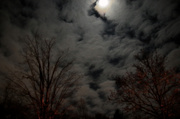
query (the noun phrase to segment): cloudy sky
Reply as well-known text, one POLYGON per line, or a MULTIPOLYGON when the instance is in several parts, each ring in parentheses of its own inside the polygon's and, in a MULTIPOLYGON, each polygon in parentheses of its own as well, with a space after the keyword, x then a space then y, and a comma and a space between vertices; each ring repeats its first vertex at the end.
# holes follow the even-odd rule
POLYGON ((109 91, 114 89, 114 82, 108 78, 112 75, 121 74, 132 69, 132 65, 135 61, 133 56, 138 53, 140 49, 144 48, 150 51, 156 50, 163 55, 167 56, 168 61, 167 66, 169 67, 180 66, 180 0, 109 0, 109 4, 105 7, 101 7, 96 0, 1 0, 0 9, 0 72, 2 73, 6 71, 5 67, 13 65, 20 61, 19 52, 22 47, 21 43, 23 39, 19 40, 26 35, 31 35, 38 30, 44 37, 49 38, 55 37, 59 49, 69 49, 69 52, 72 58, 76 59, 74 65, 75 69, 84 74, 84 78, 81 81, 81 86, 74 99, 84 98, 88 104, 89 111, 104 113, 108 112, 117 107, 110 105, 106 98, 109 94, 109 91))

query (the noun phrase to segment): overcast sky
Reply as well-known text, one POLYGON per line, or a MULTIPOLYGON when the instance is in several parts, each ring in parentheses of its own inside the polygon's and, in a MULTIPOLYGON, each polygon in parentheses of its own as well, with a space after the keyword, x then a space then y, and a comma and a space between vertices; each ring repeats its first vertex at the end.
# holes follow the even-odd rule
POLYGON ((21 59, 19 56, 19 52, 22 47, 20 38, 26 35, 31 35, 38 30, 44 37, 49 38, 55 37, 59 49, 69 49, 72 58, 76 59, 74 66, 80 72, 85 75, 81 82, 81 86, 74 99, 84 98, 87 103, 90 110, 96 112, 105 113, 117 108, 109 103, 106 97, 109 95, 110 91, 114 89, 114 82, 108 78, 116 74, 122 74, 128 70, 131 70, 131 66, 135 61, 133 56, 138 53, 140 49, 144 48, 150 51, 156 50, 163 55, 167 56, 168 61, 167 66, 169 67, 180 66, 180 0, 110 0, 110 3, 108 7, 103 9, 99 6, 95 0, 1 0, 0 9, 0 72, 6 72, 5 67, 18 63, 21 59))

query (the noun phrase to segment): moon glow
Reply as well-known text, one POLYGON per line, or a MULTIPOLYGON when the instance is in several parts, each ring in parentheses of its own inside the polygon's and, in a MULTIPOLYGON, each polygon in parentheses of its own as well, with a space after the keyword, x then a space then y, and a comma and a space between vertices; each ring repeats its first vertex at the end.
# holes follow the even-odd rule
POLYGON ((108 11, 111 7, 114 1, 115 0, 98 0, 97 2, 97 6, 96 4, 95 8, 100 15, 104 16, 108 11))
POLYGON ((109 2, 109 0, 99 0, 98 3, 99 6, 103 8, 108 6, 109 2))

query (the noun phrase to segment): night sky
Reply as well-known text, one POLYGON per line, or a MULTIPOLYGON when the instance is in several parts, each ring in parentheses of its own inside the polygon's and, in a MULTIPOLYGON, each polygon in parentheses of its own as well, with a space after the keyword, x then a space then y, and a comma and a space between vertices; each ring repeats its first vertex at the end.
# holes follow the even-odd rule
POLYGON ((135 63, 134 56, 136 54, 142 49, 149 51, 157 50, 158 53, 167 57, 167 62, 166 66, 169 68, 174 67, 178 68, 180 65, 180 0, 109 0, 109 4, 105 7, 101 7, 96 0, 1 0, 0 3, 0 74, 7 72, 7 67, 12 67, 22 61, 20 54, 23 37, 27 35, 31 36, 34 33, 38 31, 46 38, 56 38, 56 45, 59 50, 68 50, 70 58, 75 59, 74 64, 74 69, 84 75, 83 79, 80 80, 80 87, 78 92, 77 92, 72 100, 78 100, 82 98, 86 101, 89 111, 110 114, 119 106, 111 104, 106 97, 110 94, 110 90, 113 90, 115 86, 114 81, 109 78, 113 75, 123 74, 127 71, 133 71, 132 64, 135 63))

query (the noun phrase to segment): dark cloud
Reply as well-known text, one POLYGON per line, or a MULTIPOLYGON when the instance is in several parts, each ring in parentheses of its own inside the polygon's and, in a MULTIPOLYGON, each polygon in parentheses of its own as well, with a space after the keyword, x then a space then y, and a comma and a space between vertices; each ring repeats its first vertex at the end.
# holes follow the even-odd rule
POLYGON ((71 0, 53 0, 55 3, 59 11, 63 10, 66 6, 71 0))
POLYGON ((124 60, 123 57, 119 57, 121 56, 117 57, 111 58, 109 60, 109 63, 116 66, 118 63, 119 65, 121 61, 121 66, 125 65, 124 64, 124 60))
POLYGON ((89 10, 88 11, 88 15, 92 16, 93 15, 98 18, 102 16, 98 13, 99 12, 95 10, 95 6, 97 5, 97 2, 93 2, 95 3, 91 3, 93 4, 91 5, 89 10))
POLYGON ((103 73, 103 69, 102 68, 98 69, 96 69, 95 65, 91 65, 89 68, 88 74, 95 80, 98 78, 99 78, 99 76, 103 73))
MULTIPOLYGON (((9 21, 10 23, 22 28, 26 27, 28 20, 33 18, 36 17, 35 11, 38 7, 37 2, 29 0, 18 0, 20 1, 14 0, 16 1, 12 0, 6 1, 7 0, 2 0, 1 9, 1 15, 8 15, 9 19, 9 21)), ((5 16, 0 16, 3 17, 5 16)))
POLYGON ((115 35, 115 31, 117 24, 116 24, 112 21, 108 20, 104 20, 105 24, 105 26, 104 30, 103 35, 107 36, 111 35, 115 35))
POLYGON ((99 98, 103 100, 103 101, 107 101, 106 92, 98 92, 99 98))
POLYGON ((100 88, 97 83, 93 82, 89 83, 90 88, 94 90, 96 90, 100 88))

